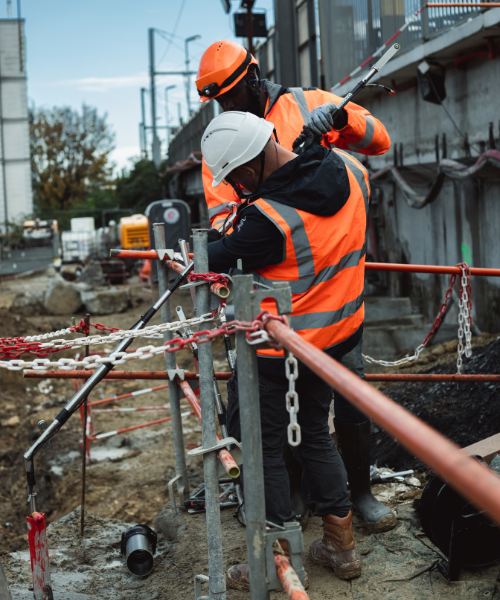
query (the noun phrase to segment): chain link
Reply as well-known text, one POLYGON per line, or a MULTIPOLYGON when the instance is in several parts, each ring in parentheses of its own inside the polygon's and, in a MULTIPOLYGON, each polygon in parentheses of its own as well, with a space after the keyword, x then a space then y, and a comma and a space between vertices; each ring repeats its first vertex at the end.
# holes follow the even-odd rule
POLYGON ((299 399, 298 394, 295 389, 295 382, 298 377, 298 364, 297 360, 293 355, 289 351, 285 363, 286 376, 289 382, 289 389, 286 395, 286 408, 290 416, 290 422, 287 429, 288 439, 289 446, 298 446, 301 442, 301 428, 297 421, 297 414, 299 410, 299 399))
MULTIPOLYGON (((462 363, 462 357, 463 352, 468 357, 472 356, 471 341, 471 332, 470 328, 472 321, 471 313, 472 309, 470 277, 470 270, 466 262, 455 265, 460 268, 462 273, 459 283, 459 313, 457 373, 460 374, 462 363), (465 334, 466 348, 464 351, 462 341, 465 334)), ((364 361, 370 364, 376 364, 386 367, 395 367, 417 361, 421 353, 425 350, 427 345, 435 335, 447 311, 448 303, 452 296, 453 291, 453 287, 458 276, 453 273, 450 277, 450 281, 448 289, 445 295, 445 299, 433 324, 423 343, 416 349, 414 354, 395 361, 391 361, 377 360, 362 353, 364 361)))
POLYGON ((459 310, 458 321, 459 325, 458 332, 457 361, 457 374, 461 374, 461 369, 463 364, 462 357, 463 353, 468 358, 472 357, 471 336, 471 332, 470 327, 472 318, 470 312, 472 308, 472 303, 470 297, 471 288, 470 283, 470 270, 467 263, 461 263, 460 266, 462 272, 460 280, 459 291, 459 310), (465 350, 463 343, 464 336, 465 338, 465 350))

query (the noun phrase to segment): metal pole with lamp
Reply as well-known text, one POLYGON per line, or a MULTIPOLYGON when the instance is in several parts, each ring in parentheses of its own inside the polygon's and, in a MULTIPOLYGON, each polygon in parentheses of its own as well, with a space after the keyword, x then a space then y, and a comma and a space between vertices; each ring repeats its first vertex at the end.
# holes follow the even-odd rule
POLYGON ((168 91, 175 88, 175 85, 171 85, 166 87, 164 91, 165 95, 165 107, 166 129, 166 142, 167 140, 166 149, 166 155, 168 156, 170 141, 171 136, 170 135, 169 118, 168 95, 168 91))
POLYGON ((191 115, 190 96, 190 76, 189 65, 190 61, 189 57, 188 46, 189 42, 202 38, 199 34, 185 39, 185 58, 186 70, 185 68, 186 73, 185 77, 186 95, 187 108, 188 118, 189 119, 191 115))

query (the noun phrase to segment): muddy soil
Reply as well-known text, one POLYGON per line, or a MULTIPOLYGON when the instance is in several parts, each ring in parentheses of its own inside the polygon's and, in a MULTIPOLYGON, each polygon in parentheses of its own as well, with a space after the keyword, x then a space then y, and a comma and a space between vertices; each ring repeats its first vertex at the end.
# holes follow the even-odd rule
MULTIPOLYGON (((147 579, 137 580, 129 575, 120 561, 117 538, 131 524, 144 523, 154 527, 157 514, 169 515, 167 482, 176 473, 170 422, 164 423, 94 442, 91 446, 92 461, 87 467, 86 502, 88 530, 86 539, 103 538, 99 530, 110 531, 108 544, 102 556, 109 569, 96 561, 94 567, 88 556, 88 543, 81 543, 79 536, 79 510, 75 510, 81 503, 81 446, 82 428, 79 416, 75 414, 56 436, 51 453, 40 453, 35 460, 39 510, 45 512, 49 525, 49 548, 60 546, 62 554, 55 553, 54 570, 65 574, 64 587, 79 597, 138 599, 169 598, 182 600, 193 597, 193 575, 208 572, 205 514, 167 517, 175 525, 168 535, 161 533, 161 550, 156 557, 154 570, 147 579), (77 563, 63 560, 66 551, 77 563)), ((41 419, 50 422, 74 393, 74 382, 70 380, 23 379, 22 372, 0 370, 0 555, 10 582, 19 586, 14 598, 30 598, 25 514, 26 484, 22 455, 39 434, 36 423, 41 419)), ((304 564, 311 580, 310 598, 314 600, 343 597, 356 599, 434 597, 497 597, 494 584, 499 572, 475 576, 481 585, 472 596, 468 587, 450 596, 436 592, 422 593, 407 583, 387 583, 395 580, 390 573, 396 555, 409 565, 417 555, 425 568, 420 576, 408 575, 407 581, 426 582, 437 590, 439 586, 430 570, 436 556, 419 547, 407 554, 400 551, 392 537, 369 536, 355 514, 356 537, 367 568, 366 575, 354 584, 338 580, 329 570, 313 565, 307 554, 309 542, 321 536, 321 519, 311 518, 304 535, 304 564), (382 564, 388 572, 376 586, 370 579, 382 564)), ((10 303, 18 291, 43 288, 49 279, 45 276, 9 282, 0 286, 0 337, 20 336, 56 330, 71 325, 67 317, 21 316, 10 313, 10 303)), ((410 522, 417 528, 413 503, 421 490, 392 483, 374 489, 400 516, 400 531, 406 531, 410 522)), ((225 567, 246 560, 245 530, 233 516, 232 508, 221 512, 225 567)), ((99 432, 112 431, 168 416, 167 411, 145 412, 96 413, 96 427, 99 432)), ((129 328, 152 303, 153 297, 131 282, 132 306, 126 313, 91 318, 108 326, 129 328)), ((89 399, 95 400, 159 385, 164 382, 148 381, 110 381, 101 383, 89 399)), ((168 390, 163 390, 109 403, 105 408, 148 407, 168 404, 168 390)), ((391 446, 380 431, 374 433, 374 451, 379 463, 398 468, 411 466, 410 457, 399 458, 396 451, 381 453, 391 446)), ((183 420, 186 446, 201 445, 201 428, 195 416, 187 416, 183 420)), ((116 366, 116 370, 164 370, 164 357, 116 366)), ((203 482, 202 459, 187 457, 190 481, 193 489, 203 482)), ((432 372, 438 372, 453 360, 452 349, 447 347, 432 354, 432 372)), ((213 346, 214 365, 217 371, 228 371, 222 340, 216 340, 213 346)), ((173 304, 181 304, 188 317, 192 316, 191 298, 187 292, 176 292, 173 304)), ((177 354, 179 367, 194 370, 192 358, 187 350, 177 354)), ((438 428, 445 433, 453 415, 452 388, 447 416, 438 428)), ((228 600, 248 598, 248 593, 228 590, 228 600)), ((494 412, 494 404, 482 421, 485 428, 494 412)), ((474 372, 498 372, 489 366, 483 371, 481 362, 474 372)), ((132 347, 158 342, 138 339, 132 347)), ((417 407, 423 419, 434 417, 434 412, 424 413, 417 407)), ((407 542, 417 538, 408 528, 407 542)), ((226 385, 220 384, 222 396, 226 399, 226 385)), ((385 391, 395 398, 394 385, 385 391)), ((483 345, 493 338, 485 338, 475 342, 483 345)), ((406 402, 402 389, 396 399, 406 402)), ((272 598, 284 598, 283 593, 273 593, 272 598)), ((423 358, 412 370, 422 369, 423 358)), ((74 356, 75 352, 66 351, 65 356, 74 356)), ((152 324, 161 322, 158 315, 152 324)), ((456 411, 457 423, 462 416, 456 411)))

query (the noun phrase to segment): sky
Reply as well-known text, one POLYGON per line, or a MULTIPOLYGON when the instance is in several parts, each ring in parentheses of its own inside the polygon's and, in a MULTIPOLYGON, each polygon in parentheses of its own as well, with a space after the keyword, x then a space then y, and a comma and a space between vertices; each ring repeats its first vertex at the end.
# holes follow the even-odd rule
MULTIPOLYGON (((192 71, 197 71, 199 60, 206 47, 221 39, 243 40, 234 37, 232 14, 239 9, 240 0, 231 0, 232 15, 226 15, 219 0, 86 0, 80 3, 73 0, 21 0, 21 17, 25 20, 28 86, 28 102, 37 106, 70 106, 77 110, 84 103, 97 107, 99 114, 108 113, 108 122, 116 134, 115 148, 111 156, 118 170, 131 166, 130 158, 139 156, 139 124, 141 120, 140 87, 149 88, 148 28, 155 28, 164 33, 155 35, 156 70, 184 70, 184 39, 198 34, 202 38, 189 44, 192 71), (165 38, 172 40, 171 45, 165 38)), ((178 102, 182 102, 182 117, 187 118, 184 79, 177 76, 157 76, 157 124, 165 126, 164 87, 176 84, 176 89, 169 90, 169 103, 170 125, 178 125, 178 102)), ((268 26, 274 22, 272 0, 256 0, 254 10, 266 9, 268 26)), ((191 93, 192 107, 195 108, 198 96, 192 76, 191 93)), ((146 99, 147 125, 151 123, 148 92, 146 99)), ((0 4, 0 18, 7 18, 7 4, 4 0, 3 10, 0 4)), ((12 17, 17 18, 16 0, 12 0, 12 17)))

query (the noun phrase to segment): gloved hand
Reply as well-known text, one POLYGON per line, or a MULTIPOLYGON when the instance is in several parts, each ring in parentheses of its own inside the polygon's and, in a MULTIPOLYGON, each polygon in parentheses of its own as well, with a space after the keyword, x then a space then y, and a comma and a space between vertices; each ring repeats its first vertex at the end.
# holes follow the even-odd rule
POLYGON ((344 127, 347 123, 347 119, 344 117, 348 116, 343 108, 336 117, 336 122, 333 121, 332 112, 336 110, 336 105, 333 103, 327 103, 317 107, 311 111, 306 125, 312 130, 314 134, 321 135, 328 134, 333 128, 340 129, 344 127))
POLYGON ((219 240, 222 239, 222 235, 220 231, 214 228, 213 228, 208 231, 207 235, 207 239, 208 243, 214 242, 219 240))

